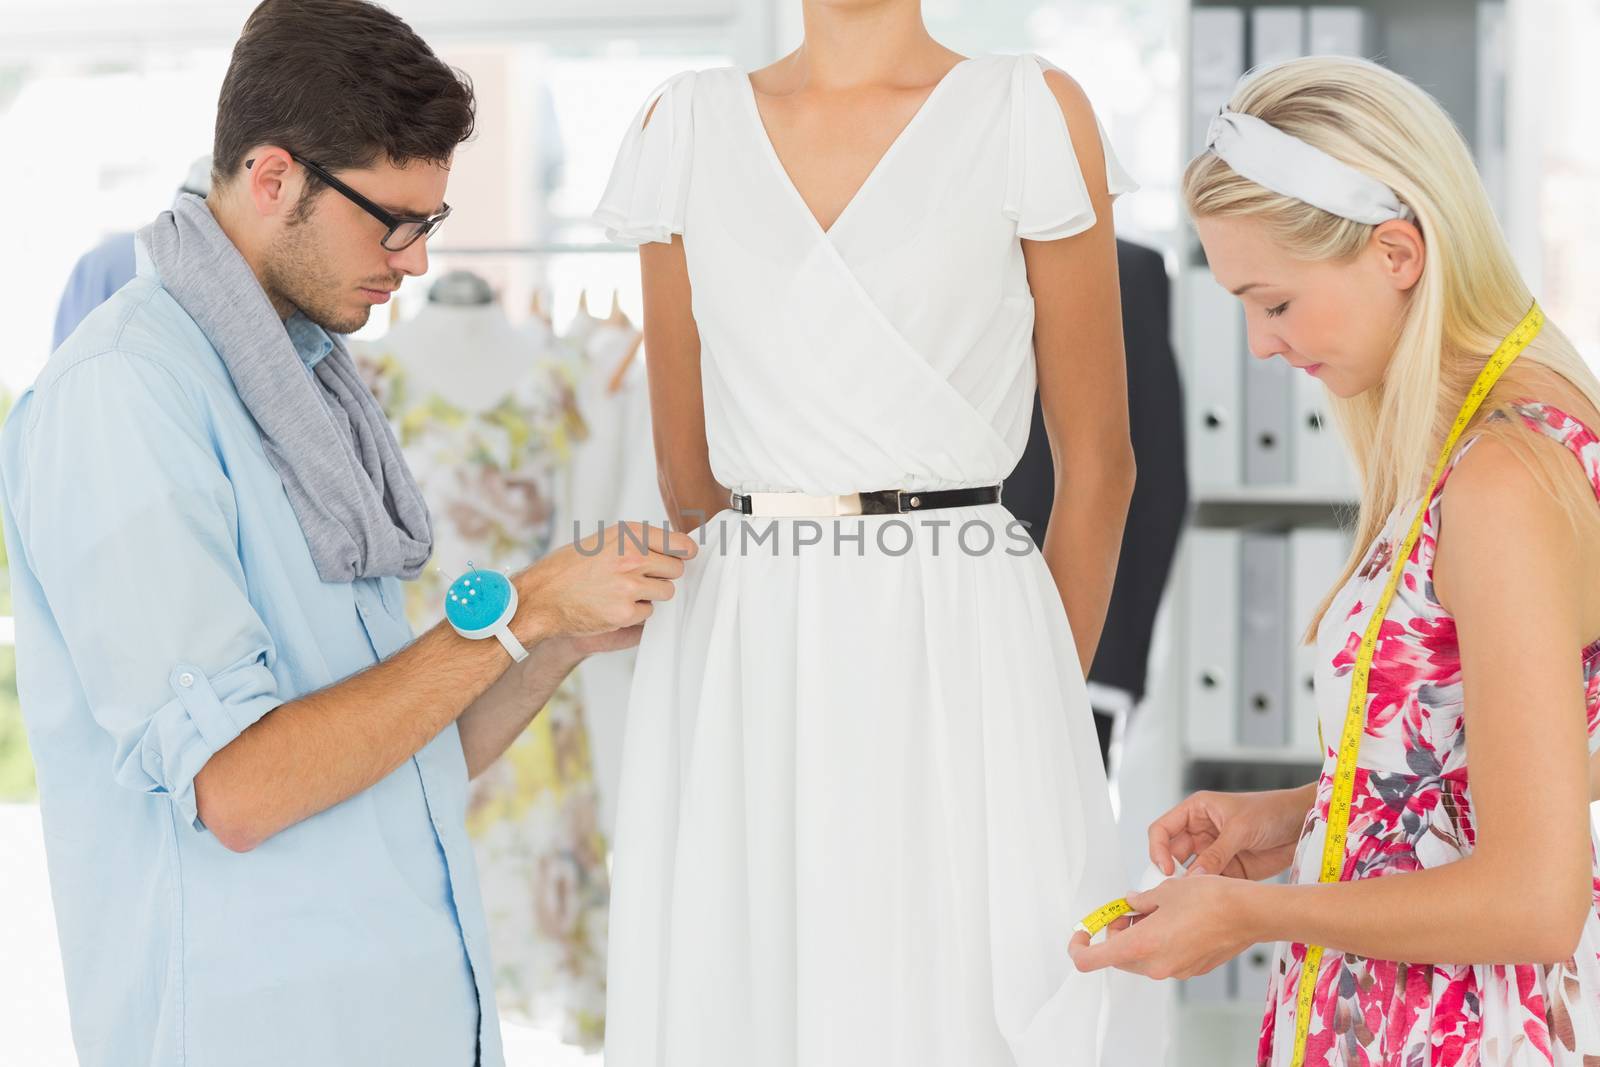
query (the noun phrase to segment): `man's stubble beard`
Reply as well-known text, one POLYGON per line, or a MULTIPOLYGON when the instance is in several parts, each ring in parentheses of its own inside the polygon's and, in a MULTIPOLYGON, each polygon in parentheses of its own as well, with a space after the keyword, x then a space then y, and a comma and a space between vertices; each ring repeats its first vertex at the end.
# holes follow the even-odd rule
POLYGON ((268 293, 294 306, 308 319, 329 333, 350 334, 362 328, 370 318, 371 306, 355 312, 340 302, 340 283, 325 266, 326 261, 316 237, 315 227, 309 224, 310 212, 305 212, 285 227, 273 243, 263 269, 263 284, 268 293))

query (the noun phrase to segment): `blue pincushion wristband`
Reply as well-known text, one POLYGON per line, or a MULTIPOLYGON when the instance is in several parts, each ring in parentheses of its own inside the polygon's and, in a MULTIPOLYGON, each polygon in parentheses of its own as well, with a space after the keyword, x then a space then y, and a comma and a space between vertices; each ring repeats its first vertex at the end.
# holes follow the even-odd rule
POLYGON ((518 604, 516 589, 506 576, 496 571, 473 568, 452 582, 444 595, 445 616, 457 633, 470 639, 497 638, 514 660, 520 662, 527 657, 527 650, 510 632, 509 623, 515 615, 518 604))

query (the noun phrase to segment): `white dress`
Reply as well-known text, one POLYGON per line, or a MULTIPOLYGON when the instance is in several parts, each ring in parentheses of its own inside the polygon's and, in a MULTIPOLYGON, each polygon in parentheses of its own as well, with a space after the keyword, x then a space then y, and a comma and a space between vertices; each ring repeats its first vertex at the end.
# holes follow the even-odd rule
MULTIPOLYGON (((1066 951, 1074 922, 1126 888, 1082 672, 1063 606, 1045 562, 1000 503, 897 516, 778 520, 721 510, 699 532, 701 550, 645 626, 630 696, 614 857, 605 1064, 611 1067, 1074 1067, 1096 1063, 1105 976, 1076 973, 1066 951)), ((746 70, 683 71, 650 95, 626 135, 596 218, 618 242, 684 240, 701 345, 704 415, 712 474, 731 490, 832 494, 884 488, 939 489, 995 484, 1014 468, 1027 440, 1035 383, 1033 307, 1019 238, 1068 238, 1096 221, 1063 116, 1036 56, 984 55, 960 62, 935 88, 830 229, 823 231, 788 178, 763 128, 746 70)), ((1134 188, 1106 148, 1112 192, 1134 188)))

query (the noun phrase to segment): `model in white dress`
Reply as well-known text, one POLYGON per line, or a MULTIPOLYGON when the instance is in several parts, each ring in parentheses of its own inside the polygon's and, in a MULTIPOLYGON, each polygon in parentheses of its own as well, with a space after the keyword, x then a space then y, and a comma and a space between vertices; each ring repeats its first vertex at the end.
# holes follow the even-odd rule
MULTIPOLYGON (((1095 1063, 1104 977, 1076 973, 1065 950, 1076 919, 1126 890, 1079 657, 1060 596, 1042 557, 998 502, 909 515, 794 520, 718 512, 694 535, 703 541, 671 599, 657 603, 639 646, 624 742, 609 946, 607 1067, 1083 1067, 1095 1063), (821 526, 823 543, 794 548, 795 525, 821 526), (776 544, 740 539, 740 526, 775 530, 776 544), (833 528, 862 535, 833 550, 833 528)), ((764 129, 747 72, 735 67, 679 73, 650 95, 628 131, 596 217, 614 240, 635 244, 683 235, 700 343, 705 426, 712 474, 732 491, 837 494, 882 488, 943 489, 995 484, 1014 468, 1026 442, 1035 387, 1033 307, 1020 239, 1068 238, 1096 222, 1063 115, 1037 56, 984 55, 960 61, 932 91, 831 227, 824 231, 788 177, 764 129)), ((1134 188, 1105 146, 1112 194, 1134 188)))

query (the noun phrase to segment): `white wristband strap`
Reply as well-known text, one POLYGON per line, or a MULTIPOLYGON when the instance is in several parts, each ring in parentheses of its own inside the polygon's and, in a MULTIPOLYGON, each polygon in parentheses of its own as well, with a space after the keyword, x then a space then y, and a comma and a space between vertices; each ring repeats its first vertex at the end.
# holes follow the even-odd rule
POLYGON ((502 626, 494 631, 494 635, 515 661, 520 663, 527 658, 528 654, 527 650, 512 634, 508 627, 502 626))

